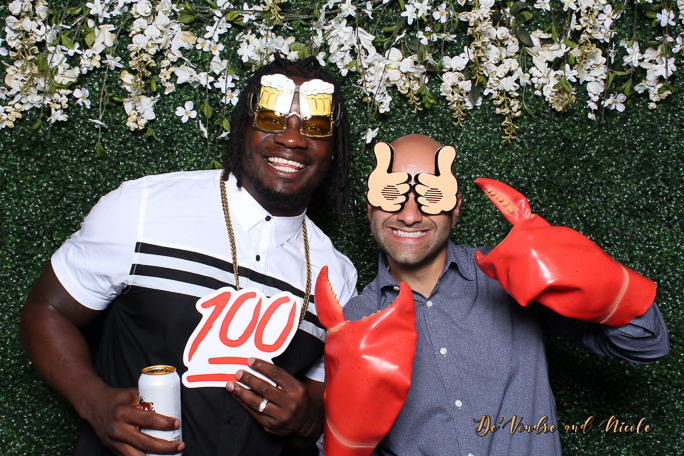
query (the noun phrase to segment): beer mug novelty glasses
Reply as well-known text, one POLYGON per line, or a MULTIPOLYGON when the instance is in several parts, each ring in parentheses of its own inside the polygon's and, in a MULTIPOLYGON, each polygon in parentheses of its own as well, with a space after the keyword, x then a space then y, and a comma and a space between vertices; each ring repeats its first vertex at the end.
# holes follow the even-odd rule
POLYGON ((414 178, 414 185, 410 184, 412 177, 408 172, 393 172, 394 150, 390 144, 379 141, 374 148, 374 152, 376 159, 376 166, 368 178, 367 198, 370 205, 381 209, 387 212, 401 212, 413 191, 419 211, 427 215, 435 215, 445 211, 451 211, 456 207, 459 184, 457 179, 452 170, 452 166, 456 157, 456 150, 451 146, 444 146, 435 151, 435 174, 425 173, 416 174, 414 178))
POLYGON ((300 119, 300 135, 317 139, 332 136, 334 123, 332 116, 332 95, 335 87, 331 84, 318 79, 304 82, 301 86, 297 87, 293 80, 281 74, 263 75, 261 81, 261 89, 258 102, 258 106, 254 112, 254 127, 262 131, 270 133, 282 133, 286 131, 288 118, 297 115, 300 119), (300 114, 289 112, 296 92, 300 96, 300 114))

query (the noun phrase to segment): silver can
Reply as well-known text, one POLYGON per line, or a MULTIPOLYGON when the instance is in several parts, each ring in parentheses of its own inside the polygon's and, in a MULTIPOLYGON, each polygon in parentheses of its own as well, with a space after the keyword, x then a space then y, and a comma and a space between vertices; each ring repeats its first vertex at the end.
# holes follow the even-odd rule
MULTIPOLYGON (((175 367, 166 365, 157 365, 144 368, 139 380, 139 396, 140 408, 153 411, 159 414, 180 419, 181 419, 180 378, 176 371, 175 367)), ((178 429, 170 431, 166 431, 151 429, 141 429, 142 432, 154 437, 167 440, 182 441, 182 424, 178 429)), ((157 456, 148 452, 147 456, 157 456)), ((180 451, 176 456, 183 455, 180 451)))

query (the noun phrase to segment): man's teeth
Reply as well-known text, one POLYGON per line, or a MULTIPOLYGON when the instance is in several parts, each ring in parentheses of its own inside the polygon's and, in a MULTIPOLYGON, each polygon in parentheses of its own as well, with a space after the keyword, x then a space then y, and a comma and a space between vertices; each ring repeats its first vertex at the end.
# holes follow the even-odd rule
POLYGON ((289 160, 277 157, 269 157, 268 160, 271 165, 275 168, 280 171, 287 172, 295 172, 299 169, 305 168, 305 165, 301 163, 291 160, 289 160), (288 165, 286 166, 278 166, 281 165, 288 165))
POLYGON ((427 233, 424 231, 417 231, 409 232, 393 229, 392 232, 396 235, 400 237, 413 238, 418 238, 423 236, 427 233))

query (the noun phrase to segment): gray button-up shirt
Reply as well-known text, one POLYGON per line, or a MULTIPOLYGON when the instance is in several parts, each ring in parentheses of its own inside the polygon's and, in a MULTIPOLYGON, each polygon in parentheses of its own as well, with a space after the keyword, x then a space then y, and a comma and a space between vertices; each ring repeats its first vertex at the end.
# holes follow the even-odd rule
MULTIPOLYGON (((476 248, 449 242, 445 266, 437 284, 428 298, 414 291, 418 339, 410 389, 406 402, 390 432, 377 448, 379 455, 483 456, 488 455, 559 455, 561 451, 558 429, 551 433, 552 426, 557 426, 555 401, 549 383, 543 333, 550 332, 572 338, 592 353, 639 362, 650 362, 665 355, 669 349, 667 330, 657 307, 654 303, 647 313, 621 328, 612 328, 565 318, 534 302, 525 308, 517 304, 496 281, 488 277, 477 267, 474 256, 476 248), (492 424, 500 428, 491 433, 492 424), (524 430, 518 433, 520 423, 524 430)), ((398 294, 398 286, 389 273, 385 256, 381 254, 378 277, 344 307, 345 318, 354 321, 389 306, 398 294)))

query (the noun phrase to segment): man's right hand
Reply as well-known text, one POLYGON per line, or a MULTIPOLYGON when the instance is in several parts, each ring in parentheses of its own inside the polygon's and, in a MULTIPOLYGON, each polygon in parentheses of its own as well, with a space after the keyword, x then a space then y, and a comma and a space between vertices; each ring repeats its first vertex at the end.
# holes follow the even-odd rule
POLYGON ((99 313, 80 304, 66 291, 57 278, 49 263, 30 292, 22 312, 20 324, 20 338, 34 366, 43 379, 72 405, 80 416, 90 423, 102 443, 118 454, 126 456, 143 456, 145 452, 161 454, 176 454, 184 448, 184 443, 167 441, 148 436, 139 431, 140 427, 165 430, 172 430, 180 425, 178 420, 138 408, 139 396, 136 388, 124 389, 111 388, 99 377, 91 361, 89 349, 80 329, 94 319, 99 313))
POLYGON ((107 387, 97 394, 100 399, 91 404, 88 412, 84 418, 90 423, 101 442, 116 454, 127 456, 140 456, 146 453, 157 454, 176 454, 183 450, 185 446, 183 442, 171 441, 155 438, 143 433, 139 429, 153 429, 170 431, 180 427, 180 421, 176 418, 164 416, 148 410, 143 410, 138 407, 139 399, 137 388, 120 389, 107 387))

